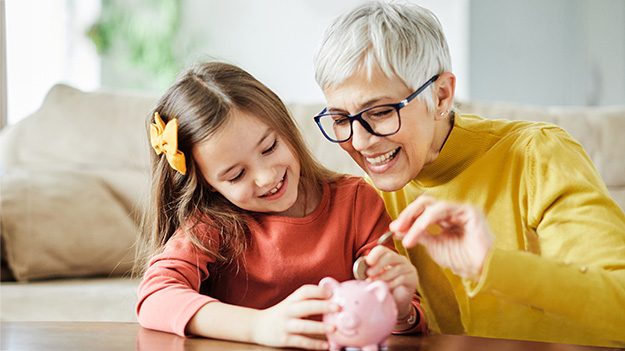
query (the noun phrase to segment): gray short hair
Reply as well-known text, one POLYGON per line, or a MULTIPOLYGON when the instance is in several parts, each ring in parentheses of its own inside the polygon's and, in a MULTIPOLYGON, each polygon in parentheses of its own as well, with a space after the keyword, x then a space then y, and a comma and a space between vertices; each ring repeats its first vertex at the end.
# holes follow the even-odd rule
MULTIPOLYGON (((401 3, 369 2, 335 19, 326 29, 314 56, 315 78, 320 87, 324 89, 340 84, 360 69, 366 69, 368 74, 378 65, 389 78, 398 77, 409 87, 416 89, 435 74, 451 71, 451 60, 447 43, 440 22, 432 12, 415 4, 401 3)), ((433 109, 431 93, 419 94, 419 98, 427 102, 428 108, 433 109)), ((432 92, 429 87, 425 92, 432 92)))

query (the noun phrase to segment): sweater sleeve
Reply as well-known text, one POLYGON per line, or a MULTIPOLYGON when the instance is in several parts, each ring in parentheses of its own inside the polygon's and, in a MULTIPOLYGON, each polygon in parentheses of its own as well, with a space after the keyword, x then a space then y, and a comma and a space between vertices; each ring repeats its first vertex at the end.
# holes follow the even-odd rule
MULTIPOLYGON (((352 216, 355 220, 355 237, 357 241, 356 246, 357 250, 355 258, 367 255, 377 244, 379 237, 386 233, 391 220, 385 208, 383 200, 372 186, 363 180, 359 180, 356 189, 356 196, 353 197, 352 216)), ((392 243, 388 243, 385 245, 394 250, 392 243)))
POLYGON ((602 180, 583 148, 566 133, 558 128, 551 128, 542 131, 533 137, 526 148, 526 187, 525 192, 527 211, 526 225, 528 232, 534 232, 538 239, 539 252, 510 251, 494 249, 489 253, 479 282, 474 286, 467 282, 469 295, 485 292, 506 296, 512 300, 576 322, 589 330, 612 336, 616 340, 624 340, 625 311, 625 214, 611 198, 602 180))
POLYGON ((139 299, 136 309, 139 322, 145 328, 173 333, 185 337, 185 328, 188 323, 201 307, 210 302, 218 300, 199 293, 201 282, 208 278, 208 264, 215 261, 202 250, 194 245, 186 235, 178 234, 167 243, 162 253, 152 258, 138 290, 139 299))
POLYGON ((419 296, 415 294, 412 301, 412 305, 416 312, 418 322, 413 325, 410 329, 402 331, 393 331, 392 334, 399 335, 411 334, 420 333, 427 333, 428 331, 427 321, 425 315, 425 311, 421 303, 419 296))
MULTIPOLYGON (((367 233, 367 239, 365 244, 361 246, 357 256, 365 255, 377 245, 377 239, 387 231, 391 220, 387 212, 383 201, 373 186, 363 180, 358 187, 358 195, 354 204, 354 211, 353 216, 358 219, 359 226, 356 228, 361 233, 367 233)), ((421 304, 420 297, 415 293, 412 300, 412 304, 416 311, 418 318, 418 323, 408 330, 400 332, 394 332, 394 334, 427 333, 428 329, 424 310, 421 304)), ((397 251, 392 243, 385 244, 394 251, 397 251)))

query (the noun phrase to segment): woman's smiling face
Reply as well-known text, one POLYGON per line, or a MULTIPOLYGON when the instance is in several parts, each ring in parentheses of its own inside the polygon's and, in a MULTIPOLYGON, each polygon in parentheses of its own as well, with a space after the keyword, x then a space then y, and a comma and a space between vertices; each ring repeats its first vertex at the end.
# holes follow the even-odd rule
POLYGON ((193 148, 193 157, 206 181, 217 191, 236 206, 249 211, 289 215, 289 211, 298 201, 298 190, 300 171, 299 161, 290 148, 276 131, 258 118, 243 111, 233 110, 228 121, 210 138, 193 148))
MULTIPOLYGON (((415 99, 400 110, 401 128, 396 134, 384 137, 375 136, 369 133, 357 122, 352 123, 353 135, 348 141, 339 144, 369 176, 377 188, 384 191, 395 191, 402 188, 417 176, 423 167, 436 159, 441 146, 435 138, 435 118, 433 112, 428 112, 425 102, 415 99)), ((358 72, 340 84, 324 90, 328 111, 350 114, 354 114, 368 107, 383 104, 398 103, 414 92, 398 78, 389 78, 376 68, 369 77, 364 71, 358 72)))

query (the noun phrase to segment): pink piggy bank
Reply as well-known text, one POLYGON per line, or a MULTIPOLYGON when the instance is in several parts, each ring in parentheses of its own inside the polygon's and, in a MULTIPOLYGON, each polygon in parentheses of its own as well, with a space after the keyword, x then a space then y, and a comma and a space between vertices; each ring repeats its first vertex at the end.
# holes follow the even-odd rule
POLYGON ((327 277, 320 281, 319 286, 332 292, 331 300, 341 307, 339 312, 324 314, 323 321, 336 327, 336 332, 326 333, 331 350, 340 350, 344 347, 355 347, 360 348, 364 351, 378 351, 380 347, 384 348, 388 346, 388 339, 396 323, 397 317, 397 307, 386 282, 382 281, 367 282, 362 280, 351 280, 340 283, 333 278, 327 277))

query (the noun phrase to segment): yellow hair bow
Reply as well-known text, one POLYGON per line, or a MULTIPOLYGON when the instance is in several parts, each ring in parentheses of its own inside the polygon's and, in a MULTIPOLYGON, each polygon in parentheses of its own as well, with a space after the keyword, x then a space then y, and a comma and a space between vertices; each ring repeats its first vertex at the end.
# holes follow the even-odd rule
POLYGON ((178 150, 177 130, 178 128, 177 119, 172 119, 165 125, 158 112, 155 112, 154 117, 155 123, 151 124, 150 130, 151 144, 158 155, 165 153, 168 162, 172 168, 184 175, 186 172, 185 154, 178 150))

